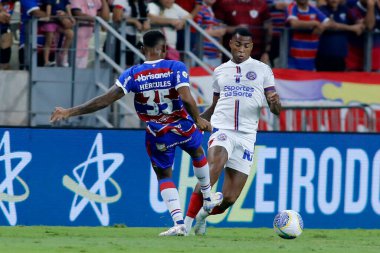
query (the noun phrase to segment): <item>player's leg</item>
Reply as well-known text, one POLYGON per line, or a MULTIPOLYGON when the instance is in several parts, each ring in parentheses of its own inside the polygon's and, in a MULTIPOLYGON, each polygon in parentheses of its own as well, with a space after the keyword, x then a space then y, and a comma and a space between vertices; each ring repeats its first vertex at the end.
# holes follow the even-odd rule
POLYGON ((235 203, 238 198, 239 197, 248 177, 248 175, 234 169, 227 167, 225 170, 224 180, 223 185, 222 192, 224 197, 222 202, 219 206, 215 207, 211 213, 209 214, 213 215, 222 213, 235 203))
POLYGON ((172 179, 172 168, 160 168, 154 165, 153 168, 157 176, 158 181, 161 195, 169 211, 171 216, 174 223, 174 226, 168 230, 163 232, 158 235, 162 236, 182 236, 186 234, 184 223, 182 210, 180 204, 180 200, 178 191, 172 179))
POLYGON ((178 235, 182 236, 186 234, 186 230, 184 225, 182 209, 181 210, 179 195, 177 188, 172 179, 172 168, 174 157, 175 147, 167 148, 168 144, 172 143, 174 137, 170 134, 166 134, 163 136, 158 138, 148 133, 146 135, 146 147, 152 163, 152 166, 156 174, 159 185, 161 195, 165 203, 174 223, 174 226, 168 230, 160 233, 160 236, 173 236, 178 235))
MULTIPOLYGON (((214 146, 208 149, 208 163, 210 167, 210 181, 211 185, 214 185, 218 179, 221 173, 228 158, 228 154, 226 149, 221 146, 214 146)), ((193 222, 195 218, 198 213, 202 208, 203 204, 203 199, 202 197, 200 184, 198 183, 195 188, 191 196, 185 219, 185 224, 188 232, 190 232, 193 222)))
POLYGON ((243 188, 247 180, 248 175, 236 170, 226 167, 225 172, 223 186, 222 191, 223 195, 223 199, 222 203, 214 208, 210 213, 201 208, 196 217, 196 223, 194 229, 196 235, 205 235, 206 231, 206 218, 210 215, 214 215, 223 213, 226 210, 233 205, 240 195, 243 188))
POLYGON ((197 188, 198 186, 197 192, 200 199, 202 203, 205 199, 204 207, 208 210, 212 211, 210 210, 213 208, 212 203, 211 191, 210 178, 210 172, 209 167, 205 153, 202 147, 202 140, 203 136, 200 131, 197 130, 192 133, 190 141, 187 142, 180 145, 180 147, 188 153, 191 157, 194 170, 194 173, 198 180, 197 188))
POLYGON ((196 224, 194 228, 196 234, 204 234, 206 230, 206 220, 207 216, 223 213, 229 207, 235 203, 241 192, 245 184, 251 169, 253 162, 253 144, 255 141, 255 135, 247 135, 229 131, 225 131, 226 137, 221 139, 232 140, 229 142, 222 141, 220 145, 224 145, 228 153, 228 159, 226 163, 226 167, 222 191, 224 198, 221 204, 213 209, 211 213, 200 210, 196 217, 196 224), (228 145, 223 143, 231 143, 232 148, 228 145))
POLYGON ((211 191, 210 178, 209 167, 207 161, 203 148, 200 145, 198 148, 190 150, 186 150, 187 152, 191 157, 195 176, 197 177, 198 181, 197 185, 200 187, 200 191, 202 194, 204 199, 210 198, 210 189, 211 191))

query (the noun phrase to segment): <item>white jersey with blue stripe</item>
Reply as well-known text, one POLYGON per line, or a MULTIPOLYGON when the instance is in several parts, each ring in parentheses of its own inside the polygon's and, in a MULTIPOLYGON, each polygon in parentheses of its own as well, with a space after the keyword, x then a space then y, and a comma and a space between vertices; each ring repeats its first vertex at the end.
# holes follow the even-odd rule
POLYGON ((214 128, 233 130, 248 133, 256 133, 258 127, 260 111, 266 100, 264 90, 274 89, 275 84, 273 72, 269 66, 259 61, 250 58, 239 64, 229 61, 221 65, 215 69, 213 87, 214 95, 219 95, 219 99, 211 119, 211 123, 214 128))

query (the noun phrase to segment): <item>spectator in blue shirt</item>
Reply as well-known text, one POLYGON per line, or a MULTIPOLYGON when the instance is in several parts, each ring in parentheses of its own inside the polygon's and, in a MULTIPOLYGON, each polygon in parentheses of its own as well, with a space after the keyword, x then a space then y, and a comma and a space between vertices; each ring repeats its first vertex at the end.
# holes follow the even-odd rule
POLYGON ((326 5, 320 7, 319 9, 332 21, 323 34, 320 39, 316 61, 316 67, 317 71, 345 71, 346 69, 345 59, 348 53, 348 32, 352 32, 360 36, 364 29, 364 25, 360 23, 349 25, 354 23, 350 14, 348 7, 340 3, 340 0, 326 0, 326 5))

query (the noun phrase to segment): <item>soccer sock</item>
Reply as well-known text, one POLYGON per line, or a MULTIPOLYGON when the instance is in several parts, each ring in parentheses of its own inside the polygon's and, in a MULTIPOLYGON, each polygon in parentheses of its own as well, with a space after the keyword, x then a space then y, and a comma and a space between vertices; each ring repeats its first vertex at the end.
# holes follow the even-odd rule
POLYGON ((202 217, 200 218, 204 219, 210 215, 210 213, 209 213, 202 208, 201 208, 198 213, 197 216, 198 217, 202 217))
POLYGON ((192 158, 193 160, 194 173, 198 180, 200 184, 202 194, 204 199, 210 198, 211 196, 210 189, 211 191, 210 179, 210 175, 209 168, 206 157, 203 155, 200 157, 196 158, 192 158))
POLYGON ((197 214, 202 207, 203 205, 203 199, 202 194, 195 192, 193 192, 191 196, 189 205, 186 216, 191 218, 194 219, 197 214))
POLYGON ((186 226, 187 233, 190 233, 194 219, 195 218, 192 218, 188 216, 186 216, 184 220, 185 228, 186 226))
POLYGON ((178 191, 175 185, 171 179, 170 178, 166 178, 166 179, 159 180, 159 184, 161 195, 170 213, 175 224, 184 224, 182 210, 181 211, 179 196, 178 191))

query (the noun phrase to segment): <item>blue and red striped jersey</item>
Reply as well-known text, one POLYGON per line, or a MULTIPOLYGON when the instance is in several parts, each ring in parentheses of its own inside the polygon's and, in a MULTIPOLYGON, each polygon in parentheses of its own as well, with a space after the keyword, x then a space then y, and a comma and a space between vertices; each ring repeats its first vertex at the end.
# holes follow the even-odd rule
POLYGON ((156 61, 147 61, 140 65, 133 66, 121 74, 115 84, 120 87, 127 93, 131 92, 135 93, 134 102, 135 108, 138 115, 141 120, 147 123, 147 130, 153 134, 159 136, 167 132, 172 130, 182 135, 190 135, 196 128, 193 120, 185 109, 177 89, 183 86, 189 86, 189 76, 186 67, 182 62, 170 60, 165 60, 161 59, 156 61))
MULTIPOLYGON (((314 70, 315 66, 314 61, 317 53, 318 45, 319 35, 313 34, 311 30, 305 30, 301 31, 294 31, 291 38, 290 45, 289 63, 289 67, 298 69, 309 70, 314 70)), ((309 5, 307 10, 304 11, 299 9, 297 4, 294 2, 288 6, 288 16, 287 20, 293 19, 297 19, 301 21, 313 21, 326 22, 328 19, 318 8, 311 5, 309 5)))
MULTIPOLYGON (((215 18, 214 13, 210 6, 204 5, 202 5, 200 10, 194 20, 196 22, 204 29, 218 29, 220 28, 222 24, 219 20, 215 18)), ((211 42, 205 38, 203 44, 203 54, 209 58, 218 58, 220 55, 219 49, 211 42)), ((219 38, 215 37, 213 37, 217 40, 219 40, 219 38)))

